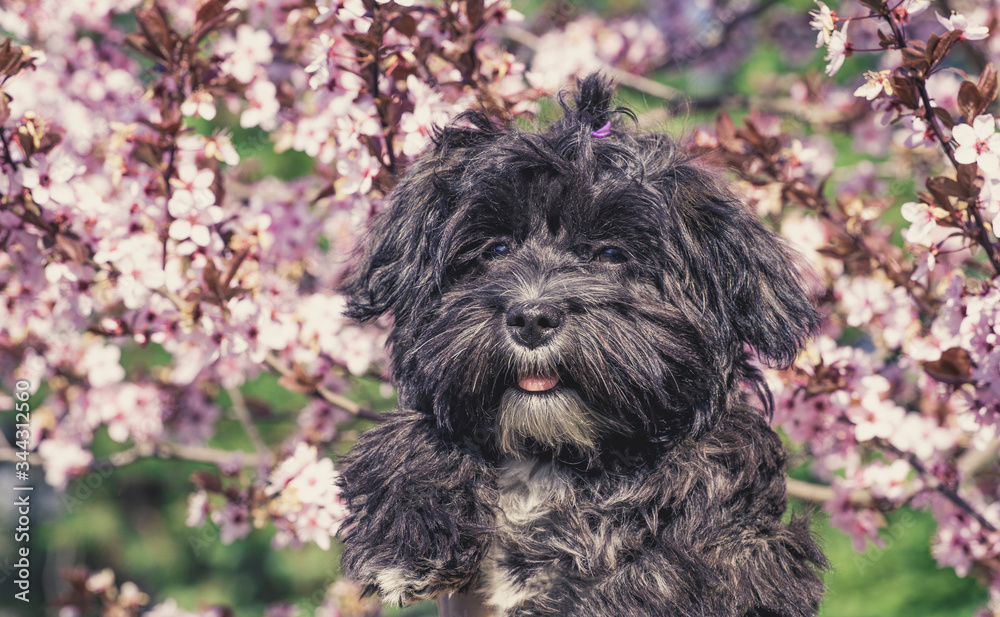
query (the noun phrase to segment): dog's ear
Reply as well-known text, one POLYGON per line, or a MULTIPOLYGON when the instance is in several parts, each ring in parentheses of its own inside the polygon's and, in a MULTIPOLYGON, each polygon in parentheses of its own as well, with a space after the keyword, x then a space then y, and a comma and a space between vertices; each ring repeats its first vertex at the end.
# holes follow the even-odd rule
POLYGON ((340 287, 348 297, 347 316, 359 320, 370 320, 389 312, 399 323, 425 303, 440 285, 443 275, 436 243, 455 203, 455 188, 467 164, 470 150, 496 137, 500 131, 485 115, 466 111, 446 127, 436 130, 431 147, 421 155, 391 193, 386 208, 373 219, 356 264, 340 287))
POLYGON ((691 161, 673 145, 661 140, 654 142, 663 149, 665 163, 651 175, 665 200, 669 227, 666 240, 672 251, 684 252, 682 263, 692 264, 690 287, 695 304, 714 313, 723 337, 734 345, 748 344, 773 366, 788 366, 807 340, 819 327, 821 320, 804 283, 798 255, 781 237, 767 229, 753 212, 733 195, 721 178, 691 161), (670 239, 671 233, 687 236, 670 239))

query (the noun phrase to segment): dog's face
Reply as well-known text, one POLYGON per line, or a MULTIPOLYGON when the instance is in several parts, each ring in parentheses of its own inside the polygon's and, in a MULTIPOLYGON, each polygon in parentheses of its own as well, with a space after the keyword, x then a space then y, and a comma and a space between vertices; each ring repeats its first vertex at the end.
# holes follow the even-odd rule
POLYGON ((433 149, 422 156, 391 195, 388 208, 376 222, 359 266, 347 283, 353 317, 364 319, 388 313, 394 317, 392 352, 402 406, 435 413, 442 428, 474 439, 487 452, 503 456, 547 449, 595 462, 606 449, 672 442, 718 421, 744 381, 763 383, 748 361, 748 347, 772 363, 789 363, 819 319, 797 278, 790 253, 713 175, 694 164, 665 136, 639 134, 616 125, 624 110, 610 109, 611 89, 597 76, 579 83, 575 107, 545 132, 533 134, 496 126, 472 113, 439 132, 433 149))

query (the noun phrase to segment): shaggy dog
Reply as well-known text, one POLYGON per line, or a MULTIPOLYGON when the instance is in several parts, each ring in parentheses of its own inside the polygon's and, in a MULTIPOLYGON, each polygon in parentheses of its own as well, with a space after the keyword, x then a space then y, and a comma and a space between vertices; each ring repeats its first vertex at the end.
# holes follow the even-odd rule
POLYGON ((342 467, 342 492, 351 512, 344 526, 343 571, 389 602, 405 603, 465 592, 499 616, 814 616, 824 588, 817 572, 826 566, 803 518, 782 521, 786 506, 783 448, 766 420, 771 399, 752 355, 778 365, 789 363, 819 322, 786 246, 748 211, 715 175, 697 166, 674 142, 661 134, 642 134, 621 124, 630 111, 611 107, 613 90, 603 78, 583 79, 563 118, 541 133, 498 126, 480 113, 467 113, 442 130, 391 195, 387 209, 375 222, 359 265, 346 284, 350 317, 363 320, 392 315, 391 352, 400 408, 362 435, 342 467))

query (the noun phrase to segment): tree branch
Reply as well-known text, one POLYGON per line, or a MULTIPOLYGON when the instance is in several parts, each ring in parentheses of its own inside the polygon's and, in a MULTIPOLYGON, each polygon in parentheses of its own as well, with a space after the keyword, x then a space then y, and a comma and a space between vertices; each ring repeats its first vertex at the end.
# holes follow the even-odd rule
POLYGON ((245 400, 241 391, 237 388, 226 388, 232 403, 232 409, 241 425, 253 444, 261 461, 269 464, 272 458, 269 448, 262 438, 260 433, 256 426, 253 422, 245 400))
MULTIPOLYGON (((804 501, 815 503, 826 503, 835 497, 831 486, 812 483, 788 477, 786 481, 786 492, 788 496, 804 501)), ((868 491, 857 491, 849 496, 849 502, 854 506, 867 507, 872 505, 872 497, 868 491)))
MULTIPOLYGON (((259 467, 263 463, 270 462, 254 452, 218 450, 205 446, 186 445, 168 442, 139 444, 120 452, 115 453, 104 459, 95 460, 90 466, 91 470, 110 467, 117 468, 129 465, 143 458, 155 457, 213 464, 218 466, 238 464, 242 467, 259 467)), ((0 462, 19 462, 18 451, 8 447, 0 446, 0 462)), ((28 464, 41 467, 43 462, 41 457, 35 452, 28 456, 28 464)))
MULTIPOLYGON (((376 421, 382 421, 382 416, 378 412, 365 408, 348 398, 332 391, 320 384, 310 387, 309 393, 320 398, 328 403, 344 410, 357 417, 376 421)), ((265 359, 266 364, 284 377, 298 381, 298 376, 293 369, 286 366, 270 352, 265 359)))

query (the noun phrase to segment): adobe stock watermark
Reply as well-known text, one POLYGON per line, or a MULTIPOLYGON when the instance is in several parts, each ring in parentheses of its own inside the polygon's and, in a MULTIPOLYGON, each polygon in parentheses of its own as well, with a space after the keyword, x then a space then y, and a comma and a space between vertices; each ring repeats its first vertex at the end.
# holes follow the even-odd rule
MULTIPOLYGON (((14 464, 16 481, 12 487, 15 523, 13 537, 16 548, 16 560, 11 568, 14 578, 14 585, 17 590, 14 594, 15 599, 26 603, 30 601, 30 588, 31 556, 30 552, 31 510, 31 498, 34 487, 30 482, 30 467, 29 456, 31 449, 30 421, 31 409, 29 400, 32 389, 29 381, 22 379, 15 383, 14 397, 15 401, 15 455, 17 459, 14 464)), ((9 575, 3 571, 3 579, 9 575)), ((3 569, 7 570, 6 562, 3 569)))
POLYGON ((916 523, 916 518, 912 512, 904 510, 893 522, 886 527, 882 536, 885 541, 884 546, 873 545, 864 554, 857 554, 853 557, 855 566, 861 574, 878 563, 888 551, 892 549, 906 534, 909 529, 913 528, 916 523))

